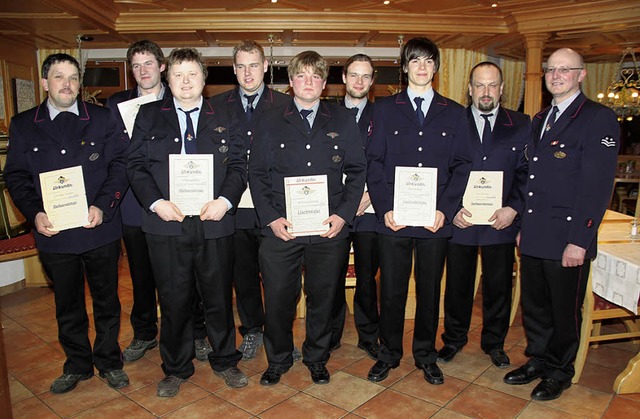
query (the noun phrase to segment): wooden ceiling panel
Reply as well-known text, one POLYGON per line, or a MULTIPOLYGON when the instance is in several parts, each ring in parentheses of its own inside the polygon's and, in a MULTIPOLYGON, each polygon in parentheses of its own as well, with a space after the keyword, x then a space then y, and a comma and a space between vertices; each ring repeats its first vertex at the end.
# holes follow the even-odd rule
POLYGON ((275 4, 267 0, 73 0, 24 0, 0 2, 0 35, 8 39, 30 43, 40 48, 75 47, 77 34, 88 34, 95 37, 89 48, 126 48, 129 43, 142 38, 153 39, 163 47, 190 46, 231 46, 243 39, 255 39, 266 46, 269 32, 275 35, 274 45, 317 48, 322 46, 388 48, 398 48, 398 34, 403 34, 405 41, 415 36, 429 36, 444 48, 464 47, 510 58, 525 58, 524 35, 547 34, 545 56, 556 48, 566 46, 577 48, 588 60, 617 60, 625 47, 640 47, 640 2, 636 0, 393 0, 386 6, 380 0, 371 1, 361 0, 280 0, 275 4))

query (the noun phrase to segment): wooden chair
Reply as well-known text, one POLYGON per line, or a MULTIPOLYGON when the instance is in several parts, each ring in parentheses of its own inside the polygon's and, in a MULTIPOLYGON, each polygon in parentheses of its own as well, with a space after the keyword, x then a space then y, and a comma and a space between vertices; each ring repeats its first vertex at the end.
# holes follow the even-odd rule
POLYGON ((632 313, 631 311, 608 302, 592 292, 592 277, 590 273, 589 277, 582 312, 583 317, 581 329, 580 342, 579 347, 574 365, 575 373, 572 382, 577 383, 580 379, 583 368, 586 361, 587 353, 592 344, 595 348, 599 342, 621 339, 633 339, 634 344, 640 344, 640 325, 638 320, 640 316, 632 313), (627 332, 602 334, 602 321, 608 319, 619 319, 624 325, 627 332))

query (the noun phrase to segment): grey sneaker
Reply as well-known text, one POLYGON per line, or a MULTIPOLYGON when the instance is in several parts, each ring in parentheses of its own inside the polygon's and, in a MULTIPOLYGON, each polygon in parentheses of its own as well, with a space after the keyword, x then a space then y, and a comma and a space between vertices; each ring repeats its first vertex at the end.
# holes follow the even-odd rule
POLYGON ((294 345, 294 347, 292 353, 293 362, 297 362, 302 360, 302 355, 300 349, 294 345))
POLYGON ((240 388, 245 386, 248 384, 248 380, 245 374, 238 369, 238 368, 234 366, 227 369, 223 371, 214 371, 214 373, 224 379, 227 386, 233 388, 240 388))
POLYGON ((186 380, 175 376, 167 376, 157 384, 157 397, 172 397, 178 394, 180 386, 186 380))
POLYGON ((196 358, 200 361, 208 361, 208 353, 212 352, 212 348, 207 339, 208 338, 202 339, 196 339, 194 342, 196 358))
POLYGON ((99 372, 100 377, 105 378, 107 381, 109 386, 115 389, 119 389, 125 387, 129 385, 129 379, 126 373, 121 369, 112 370, 107 372, 99 372))
POLYGON ((81 381, 88 380, 93 376, 93 372, 90 373, 80 374, 63 373, 63 375, 54 380, 50 388, 50 392, 57 394, 65 393, 75 388, 77 384, 81 381))
POLYGON ((123 350, 123 358, 125 362, 132 362, 137 360, 141 358, 146 352, 148 350, 157 346, 158 344, 157 338, 149 341, 133 339, 128 347, 123 350))
POLYGON ((258 348, 263 345, 263 332, 257 331, 259 332, 250 332, 245 335, 241 344, 238 349, 239 351, 243 353, 243 359, 246 360, 255 358, 256 354, 258 348))

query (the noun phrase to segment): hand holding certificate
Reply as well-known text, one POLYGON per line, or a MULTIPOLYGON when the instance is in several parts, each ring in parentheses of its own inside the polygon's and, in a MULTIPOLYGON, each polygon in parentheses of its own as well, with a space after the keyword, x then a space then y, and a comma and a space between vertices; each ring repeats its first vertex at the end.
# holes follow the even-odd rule
POLYGON ((49 221, 53 227, 49 230, 60 231, 84 226, 89 224, 88 215, 88 208, 85 189, 82 166, 74 166, 74 167, 41 173, 39 174, 44 208, 49 221))
POLYGON ((463 207, 471 213, 471 217, 466 218, 467 222, 477 225, 491 225, 493 221, 488 221, 496 211, 502 207, 503 171, 471 171, 466 189, 463 198, 463 207))
POLYGON ((179 208, 183 215, 200 215, 202 209, 205 204, 214 199, 214 180, 213 155, 209 154, 171 154, 169 157, 169 186, 170 200, 179 208))
POLYGON ((437 180, 437 168, 415 167, 396 167, 395 175, 393 217, 397 225, 429 227, 434 225, 436 218, 437 180))
POLYGON ((290 229, 289 233, 295 236, 302 236, 319 235, 324 233, 329 230, 329 225, 323 223, 329 216, 328 185, 326 175, 319 175, 315 176, 295 177, 285 177, 285 195, 287 220, 294 226, 290 229))

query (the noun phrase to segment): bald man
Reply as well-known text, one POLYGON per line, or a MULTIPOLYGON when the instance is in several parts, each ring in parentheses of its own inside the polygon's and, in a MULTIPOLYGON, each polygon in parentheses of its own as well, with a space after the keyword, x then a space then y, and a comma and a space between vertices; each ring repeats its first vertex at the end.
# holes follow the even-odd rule
POLYGON ((574 371, 573 365, 579 344, 581 312, 591 261, 596 255, 597 231, 609 201, 616 168, 620 134, 616 115, 611 109, 590 100, 580 91, 580 84, 586 76, 582 57, 572 49, 564 48, 551 53, 544 71, 546 87, 553 96, 551 106, 534 116, 532 123, 532 134, 527 155, 529 159, 529 173, 520 235, 523 321, 528 343, 525 353, 529 358, 528 363, 504 376, 504 383, 517 385, 543 378, 531 393, 532 399, 540 401, 557 399, 570 386, 574 371))

